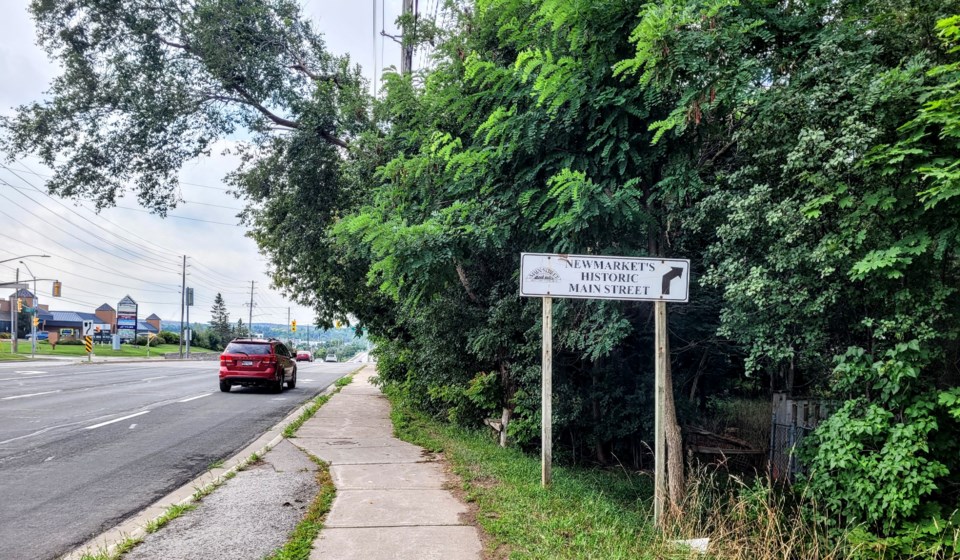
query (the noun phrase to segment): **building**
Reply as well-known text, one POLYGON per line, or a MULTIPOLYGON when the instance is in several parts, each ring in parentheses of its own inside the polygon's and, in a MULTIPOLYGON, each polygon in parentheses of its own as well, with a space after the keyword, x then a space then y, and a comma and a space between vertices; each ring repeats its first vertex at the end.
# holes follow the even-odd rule
MULTIPOLYGON (((84 321, 93 321, 95 329, 94 339, 99 342, 109 341, 112 334, 117 332, 117 311, 106 302, 91 313, 79 311, 50 311, 48 305, 39 305, 37 332, 57 333, 59 340, 80 340, 84 321)), ((23 288, 17 293, 11 294, 9 298, 0 300, 0 332, 10 332, 11 324, 11 309, 16 309, 18 295, 21 299, 24 307, 32 307, 35 300, 34 294, 23 288)), ((161 318, 155 314, 151 314, 145 319, 137 321, 137 334, 142 335, 147 333, 158 334, 161 329, 161 318)))

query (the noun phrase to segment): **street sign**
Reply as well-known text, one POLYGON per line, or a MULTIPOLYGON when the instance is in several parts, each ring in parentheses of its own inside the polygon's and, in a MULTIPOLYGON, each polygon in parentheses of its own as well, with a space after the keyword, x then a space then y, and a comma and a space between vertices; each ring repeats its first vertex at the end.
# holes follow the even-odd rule
POLYGON ((609 256, 529 253, 521 253, 521 272, 520 295, 527 297, 541 297, 683 302, 688 302, 690 261, 685 259, 644 258, 609 256))
POLYGON ((592 255, 521 253, 520 295, 524 297, 540 297, 542 301, 542 385, 541 408, 541 483, 545 488, 551 484, 552 441, 552 298, 606 299, 644 301, 654 301, 655 320, 654 429, 654 523, 660 525, 666 498, 664 403, 666 392, 666 371, 669 361, 666 302, 688 302, 689 296, 690 261, 685 259, 645 258, 592 255))
POLYGON ((94 322, 90 320, 84 320, 82 323, 82 336, 86 337, 93 336, 94 332, 94 322))

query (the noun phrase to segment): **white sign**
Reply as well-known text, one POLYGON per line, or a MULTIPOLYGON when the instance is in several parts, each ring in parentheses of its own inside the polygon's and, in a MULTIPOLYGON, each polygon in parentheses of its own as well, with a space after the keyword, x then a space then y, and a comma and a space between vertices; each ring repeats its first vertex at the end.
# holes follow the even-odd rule
POLYGON ((690 261, 685 259, 640 258, 630 257, 530 253, 521 253, 521 271, 520 296, 530 297, 579 298, 654 301, 688 302, 689 293, 690 261))
POLYGON ((94 336, 94 321, 82 321, 82 336, 94 336))

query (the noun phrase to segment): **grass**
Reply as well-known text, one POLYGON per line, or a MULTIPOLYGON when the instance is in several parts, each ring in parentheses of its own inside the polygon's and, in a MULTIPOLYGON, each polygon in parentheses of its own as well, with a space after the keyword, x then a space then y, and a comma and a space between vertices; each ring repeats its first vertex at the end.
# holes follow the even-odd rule
POLYGON ((101 550, 95 553, 86 553, 82 555, 80 560, 119 560, 122 555, 128 552, 142 542, 142 538, 128 537, 116 545, 115 549, 111 552, 101 550))
POLYGON ((553 486, 546 490, 540 486, 540 459, 513 449, 500 448, 487 433, 460 429, 437 422, 405 407, 400 399, 391 395, 393 406, 392 417, 398 437, 431 450, 443 450, 455 473, 461 477, 466 500, 477 505, 476 520, 490 538, 487 548, 488 555, 495 558, 608 559, 635 559, 686 558, 687 554, 670 546, 657 536, 650 522, 652 483, 649 477, 622 471, 553 467, 553 486))
MULTIPOLYGON (((54 350, 47 341, 38 341, 36 355, 41 356, 62 356, 85 357, 86 351, 84 345, 70 345, 58 344, 54 350)), ((93 350, 95 357, 147 357, 147 348, 124 344, 119 351, 115 351, 108 345, 95 345, 93 350)), ((31 357, 31 343, 20 340, 18 348, 19 352, 15 354, 11 352, 11 345, 9 341, 3 341, 0 345, 0 359, 21 359, 31 357)), ((179 345, 162 344, 150 349, 150 357, 161 357, 165 353, 174 353, 179 351, 179 345)), ((191 348, 191 353, 201 353, 210 352, 210 350, 191 348)))
POLYGON ((831 560, 850 557, 856 550, 847 533, 828 528, 828 521, 807 498, 772 487, 763 477, 744 479, 696 467, 687 475, 686 498, 660 531, 651 524, 652 480, 648 475, 621 470, 553 466, 553 486, 546 490, 540 486, 540 458, 498 446, 490 432, 466 430, 442 423, 410 409, 399 396, 388 388, 386 392, 394 406, 391 414, 397 437, 433 451, 442 451, 463 484, 465 499, 476 505, 476 522, 488 536, 486 557, 518 559, 688 559, 778 560, 788 558, 831 560), (701 556, 671 541, 706 537, 711 539, 707 555, 701 556))
POLYGON ((288 541, 284 546, 268 556, 265 560, 307 560, 311 552, 313 542, 322 528, 327 514, 330 510, 336 490, 329 472, 329 465, 311 454, 310 458, 318 465, 316 477, 320 490, 310 506, 307 513, 291 534, 288 541))
POLYGON ((171 506, 159 517, 147 523, 145 529, 147 533, 153 533, 161 528, 174 519, 175 519, 187 512, 196 509, 197 505, 195 504, 176 504, 171 506))

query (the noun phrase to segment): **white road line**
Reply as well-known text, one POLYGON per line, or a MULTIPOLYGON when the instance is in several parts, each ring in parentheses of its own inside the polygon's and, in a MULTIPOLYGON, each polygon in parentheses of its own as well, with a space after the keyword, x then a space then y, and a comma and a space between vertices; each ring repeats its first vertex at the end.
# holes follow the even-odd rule
POLYGON ((10 400, 30 397, 50 394, 57 393, 61 392, 61 390, 56 390, 52 391, 49 391, 30 394, 19 395, 1 398, 0 400, 10 400))
POLYGON ((179 403, 183 403, 202 398, 208 396, 209 396, 213 393, 208 393, 192 397, 182 400, 178 401, 179 403))
POLYGON ((169 376, 157 376, 159 377, 155 377, 145 378, 140 381, 149 381, 153 380, 162 379, 167 377, 169 376))
POLYGON ((16 371, 15 373, 23 375, 32 375, 45 374, 48 372, 44 371, 28 370, 24 370, 22 371, 16 371))
POLYGON ((129 429, 134 429, 137 425, 138 424, 134 423, 130 425, 129 429))
POLYGON ((44 461, 44 462, 48 462, 52 460, 56 456, 48 456, 44 461))
POLYGON ((121 421, 134 417, 142 415, 150 412, 148 409, 147 411, 143 411, 133 414, 104 422, 90 426, 85 427, 84 429, 89 430, 95 429, 104 426, 121 421))

